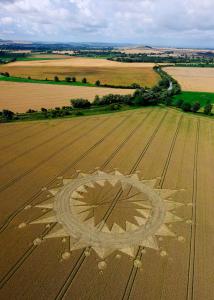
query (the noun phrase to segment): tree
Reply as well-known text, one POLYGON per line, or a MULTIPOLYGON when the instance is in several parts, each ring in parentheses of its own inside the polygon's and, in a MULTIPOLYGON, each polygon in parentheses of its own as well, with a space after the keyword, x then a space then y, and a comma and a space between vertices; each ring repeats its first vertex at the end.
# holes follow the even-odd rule
POLYGON ((192 106, 192 111, 195 113, 199 110, 201 106, 199 102, 195 102, 192 106))
POLYGON ((82 79, 82 83, 86 84, 87 83, 87 79, 85 77, 82 79))
POLYGON ((100 86, 101 84, 100 80, 97 80, 95 83, 96 86, 100 86))
POLYGON ((10 74, 7 72, 5 72, 4 75, 6 77, 10 77, 10 74))
POLYGON ((25 112, 28 113, 34 113, 38 111, 31 109, 29 109, 25 112))
POLYGON ((78 98, 80 99, 73 99, 72 98, 71 103, 73 107, 74 108, 88 108, 92 105, 91 104, 87 99, 78 98))
POLYGON ((212 111, 212 107, 213 107, 211 103, 209 102, 208 101, 204 108, 204 114, 209 115, 211 115, 212 111))
POLYGON ((28 76, 28 80, 31 80, 31 76, 28 76))
POLYGON ((12 120, 14 116, 14 112, 13 112, 9 110, 3 110, 2 113, 2 117, 7 120, 12 120))
POLYGON ((65 77, 65 81, 67 82, 71 82, 71 77, 65 77))
POLYGON ((41 110, 42 112, 46 113, 47 111, 47 109, 42 107, 41 110))
POLYGON ((182 107, 181 105, 181 109, 185 112, 190 112, 191 110, 191 104, 187 102, 183 102, 182 107))
POLYGON ((76 82, 76 77, 72 77, 72 82, 76 82))
POLYGON ((60 81, 57 75, 56 77, 55 75, 54 80, 55 82, 59 82, 60 81))
POLYGON ((100 99, 99 95, 96 95, 93 102, 94 105, 100 105, 100 99))

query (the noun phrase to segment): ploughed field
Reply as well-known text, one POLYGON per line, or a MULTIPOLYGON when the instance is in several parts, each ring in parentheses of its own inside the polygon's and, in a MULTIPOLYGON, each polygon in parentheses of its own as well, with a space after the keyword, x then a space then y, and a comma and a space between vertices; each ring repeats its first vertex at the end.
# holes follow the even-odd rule
POLYGON ((0 299, 147 299, 152 300, 213 299, 213 250, 214 246, 213 233, 214 228, 213 179, 214 159, 213 155, 214 139, 214 123, 210 119, 195 117, 179 112, 162 108, 147 108, 141 110, 67 120, 1 124, 0 169, 1 184, 0 189, 0 267, 1 271, 0 286, 0 299))
POLYGON ((158 74, 154 72, 153 68, 154 64, 148 63, 123 63, 111 61, 103 59, 81 58, 72 57, 74 58, 51 60, 22 61, 11 63, 6 65, 0 66, 0 72, 9 72, 12 76, 28 78, 29 76, 33 79, 45 79, 47 78, 52 80, 57 75, 62 80, 66 79, 64 77, 75 76, 79 82, 85 77, 86 77, 89 83, 94 83, 98 80, 100 80, 102 84, 119 85, 126 86, 135 83, 145 86, 151 87, 155 85, 160 78, 158 74))
POLYGON ((133 93, 133 90, 129 89, 103 88, 95 87, 73 86, 55 85, 31 83, 24 83, 14 82, 0 81, 0 111, 4 109, 8 109, 17 112, 26 112, 30 108, 36 110, 40 110, 42 107, 47 108, 52 108, 66 106, 70 106, 70 99, 81 98, 88 99, 89 101, 93 101, 96 95, 102 96, 110 94, 120 94, 124 95, 133 93))
POLYGON ((165 71, 178 81, 184 91, 206 92, 210 92, 213 93, 214 91, 214 84, 213 86, 214 78, 214 68, 210 68, 188 67, 168 67, 163 69, 165 70, 165 71))

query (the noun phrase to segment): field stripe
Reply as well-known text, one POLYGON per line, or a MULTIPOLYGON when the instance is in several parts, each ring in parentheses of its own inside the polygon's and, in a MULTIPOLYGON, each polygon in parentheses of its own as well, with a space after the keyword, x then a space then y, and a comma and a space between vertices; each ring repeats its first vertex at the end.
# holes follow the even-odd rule
MULTIPOLYGON (((78 127, 81 122, 81 121, 77 124, 73 125, 65 130, 62 130, 64 131, 58 133, 54 136, 40 143, 25 151, 21 153, 17 156, 11 159, 0 165, 0 168, 2 168, 22 157, 30 153, 30 152, 35 150, 42 146, 46 145, 47 144, 54 139, 55 140, 57 138, 62 136, 68 132, 78 127)), ((84 123, 82 127, 84 127, 85 124, 84 123)), ((0 190, 1 192, 1 187, 0 190)))
MULTIPOLYGON (((171 159, 172 155, 176 142, 181 125, 183 118, 183 116, 181 116, 174 134, 169 151, 163 170, 161 180, 159 184, 159 187, 162 188, 164 183, 167 172, 171 159)), ((125 290, 122 298, 124 300, 128 300, 130 297, 133 287, 134 283, 138 270, 138 269, 133 266, 132 265, 131 271, 129 275, 125 290)), ((139 248, 135 257, 135 259, 139 259, 140 261, 143 257, 143 254, 141 253, 142 247, 139 247, 139 248)))
MULTIPOLYGON (((145 147, 134 164, 132 168, 129 173, 130 174, 134 173, 137 169, 137 168, 143 157, 147 151, 153 140, 160 128, 163 122, 166 117, 167 113, 165 113, 163 117, 161 119, 158 125, 149 139, 145 147)), ((120 190, 111 204, 105 215, 104 215, 103 219, 106 223, 107 220, 110 216, 118 201, 120 197, 123 192, 123 191, 121 188, 120 190)), ((130 188, 130 190, 129 193, 131 190, 130 188)))
POLYGON ((198 155, 199 141, 200 135, 199 137, 200 123, 200 119, 198 119, 197 122, 196 136, 195 149, 194 157, 193 176, 193 180, 192 201, 192 205, 193 203, 192 210, 192 219, 193 223, 191 227, 190 239, 189 258, 188 275, 187 290, 186 299, 188 300, 192 300, 194 295, 194 282, 195 262, 195 257, 196 231, 197 211, 197 206, 196 208, 197 200, 197 191, 198 171, 198 155))
MULTIPOLYGON (((2 192, 8 188, 13 184, 17 182, 22 179, 29 174, 51 159, 56 155, 60 153, 66 149, 66 148, 71 146, 73 144, 78 140, 85 136, 88 132, 82 134, 73 140, 68 143, 64 145, 59 149, 54 152, 48 157, 42 160, 37 164, 28 170, 21 174, 16 177, 4 185, 0 187, 0 192, 2 192)), ((109 119, 102 120, 102 124, 109 119)), ((57 136, 61 136, 63 134, 59 133, 61 134, 57 134, 57 136)), ((92 128, 93 129, 94 129, 98 126, 97 125, 92 128)), ((52 138, 47 141, 49 142, 54 138, 52 138)), ((70 129, 70 128, 66 130, 67 133, 70 129)), ((43 145, 47 142, 44 143, 41 144, 43 145)), ((91 131, 90 129, 89 132, 91 131)), ((33 150, 35 150, 34 148, 33 150)), ((30 152, 29 150, 28 152, 30 152)))
MULTIPOLYGON (((79 257, 79 258, 77 261, 77 262, 68 276, 64 284, 61 288, 59 292, 55 298, 55 300, 62 300, 65 295, 73 281, 76 275, 80 269, 84 262, 86 258, 83 251, 79 257)), ((166 112, 157 126, 154 131, 151 137, 150 137, 143 150, 140 154, 136 162, 130 172, 130 173, 135 169, 138 167, 137 162, 139 164, 143 156, 144 156, 152 142, 160 127, 166 117, 166 116, 168 112, 166 112)), ((116 199, 118 199, 118 195, 120 194, 116 194, 116 199)), ((111 209, 111 208, 112 207, 108 208, 111 209)))
MULTIPOLYGON (((104 140, 106 138, 115 130, 121 126, 130 116, 129 114, 128 117, 126 117, 116 126, 109 132, 97 142, 70 164, 68 164, 66 168, 62 169, 53 179, 49 181, 48 186, 54 182, 59 176, 63 176, 69 169, 73 167, 80 161, 90 153, 97 145, 101 144, 104 140)), ((36 193, 30 198, 14 212, 10 215, 7 219, 0 227, 0 233, 2 233, 17 214, 21 212, 25 206, 33 202, 35 198, 39 196, 42 192, 43 191, 40 191, 36 193)), ((90 129, 82 135, 77 138, 76 141, 94 130, 104 123, 104 121, 106 121, 110 119, 108 118, 104 120, 103 120, 90 129)))
MULTIPOLYGON (((22 265, 33 252, 38 246, 39 245, 36 245, 32 244, 24 253, 18 260, 12 268, 1 278, 0 283, 0 288, 1 290, 4 286, 15 273, 22 265)), ((50 228, 44 230, 40 236, 41 239, 51 231, 56 224, 57 223, 53 224, 52 224, 50 228)))
MULTIPOLYGON (((22 142, 37 135, 41 134, 41 133, 46 131, 52 129, 51 127, 44 127, 46 128, 42 128, 40 131, 36 131, 34 134, 30 134, 26 136, 25 136, 17 141, 15 142, 9 143, 11 144, 6 145, 1 148, 0 147, 0 151, 5 150, 22 142)), ((62 124, 65 124, 65 122, 57 122, 57 124, 55 128, 62 124)))
MULTIPOLYGON (((26 252, 21 256, 17 262, 4 276, 1 280, 0 283, 0 288, 2 288, 7 282, 15 273, 19 268, 31 254, 31 253, 38 247, 33 245, 33 248, 32 246, 26 250, 26 252)), ((113 153, 117 154, 118 152, 117 150, 122 148, 119 146, 123 145, 124 147, 125 143, 123 142, 127 142, 133 134, 139 129, 139 125, 143 126, 142 125, 151 114, 151 112, 149 112, 131 132, 116 149, 113 153)), ((45 234, 42 234, 41 237, 42 238, 50 231, 51 231, 56 224, 52 224, 50 228, 47 230, 46 230, 45 234)), ((110 157, 105 161, 110 161, 114 156, 113 157, 111 153, 110 157), (108 159, 110 158, 111 156, 111 159, 108 159)), ((112 129, 112 131, 114 130, 116 129, 112 129)), ((78 263, 77 261, 77 265, 79 265, 78 263)), ((125 122, 127 119, 126 117, 125 122)))
POLYGON ((13 131, 2 135, 0 135, 0 138, 3 138, 4 136, 4 138, 12 135, 13 137, 14 134, 18 134, 16 133, 26 129, 27 130, 30 128, 35 127, 33 126, 39 125, 35 123, 29 126, 25 126, 27 127, 16 129, 14 127, 13 131))

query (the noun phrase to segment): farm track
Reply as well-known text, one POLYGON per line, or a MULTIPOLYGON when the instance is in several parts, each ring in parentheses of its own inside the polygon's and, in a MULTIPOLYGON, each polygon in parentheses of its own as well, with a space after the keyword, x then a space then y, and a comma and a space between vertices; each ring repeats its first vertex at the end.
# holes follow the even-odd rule
MULTIPOLYGON (((36 248, 38 246, 32 245, 26 251, 19 259, 15 265, 6 273, 0 281, 0 287, 1 289, 14 274, 18 269, 33 252, 36 248)), ((150 116, 151 112, 149 112, 137 125, 130 133, 115 150, 104 163, 105 167, 110 161, 128 141, 134 134, 143 124, 148 118, 150 116)), ((40 237, 42 238, 50 231, 54 228, 55 224, 52 224, 50 228, 43 233, 42 233, 40 237)))
MULTIPOLYGON (((110 135, 112 131, 116 130, 116 128, 115 128, 110 132, 106 135, 106 136, 102 138, 96 143, 91 147, 84 153, 78 157, 75 161, 70 164, 69 164, 52 179, 48 182, 47 186, 49 186, 58 178, 56 177, 62 176, 70 169, 75 166, 78 162, 88 155, 96 146, 103 142, 106 137, 110 135)), ((42 194, 42 191, 41 190, 35 194, 31 197, 18 209, 11 214, 8 218, 0 227, 0 233, 2 233, 13 219, 17 214, 23 210, 25 206, 31 204, 35 199, 37 197, 42 194)), ((97 124, 90 129, 81 136, 77 139, 79 139, 83 136, 89 134, 87 133, 92 132, 104 122, 103 120, 97 124)), ((121 125, 130 117, 129 115, 119 124, 121 125)), ((105 119, 106 121, 108 120, 106 119, 105 119)), ((116 126, 117 128, 119 127, 117 126, 116 126)))
MULTIPOLYGON (((62 300, 65 295, 75 277, 80 269, 86 258, 84 254, 84 250, 83 250, 75 265, 66 280, 56 297, 55 300, 62 300)), ((157 133, 165 118, 166 118, 167 112, 166 112, 157 126, 154 131, 151 137, 150 137, 143 150, 140 154, 137 160, 132 168, 130 172, 130 174, 135 171, 142 158, 148 149, 157 133)), ((104 215, 103 220, 107 219, 111 213, 115 206, 120 196, 121 192, 121 189, 116 196, 113 202, 113 205, 111 205, 105 216, 104 215)))
POLYGON ((199 138, 200 124, 200 120, 198 120, 197 123, 196 139, 195 146, 194 160, 193 173, 193 182, 192 201, 192 205, 193 203, 192 210, 192 219, 193 223, 191 227, 190 239, 189 258, 188 274, 187 291, 186 296, 186 300, 191 300, 195 298, 193 298, 194 292, 194 286, 195 266, 195 256, 196 248, 195 250, 196 243, 195 245, 196 239, 196 232, 197 212, 197 191, 198 171, 198 158, 199 138))

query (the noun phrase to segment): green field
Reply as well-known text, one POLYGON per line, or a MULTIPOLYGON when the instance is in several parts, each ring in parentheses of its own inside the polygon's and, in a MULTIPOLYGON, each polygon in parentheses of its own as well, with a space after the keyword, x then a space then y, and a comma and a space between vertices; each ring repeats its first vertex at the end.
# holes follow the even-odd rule
POLYGON ((214 93, 198 92, 181 92, 183 93, 174 96, 173 99, 173 104, 176 104, 177 100, 180 99, 185 100, 183 101, 188 102, 192 104, 196 102, 200 102, 201 106, 205 106, 205 104, 209 101, 212 103, 214 103, 214 93))
POLYGON ((18 77, 12 76, 8 77, 1 75, 0 76, 0 81, 20 82, 25 83, 32 83, 49 84, 60 85, 77 86, 83 86, 94 87, 97 85, 90 83, 84 83, 76 81, 77 82, 68 82, 60 80, 61 81, 47 80, 31 79, 18 77))

